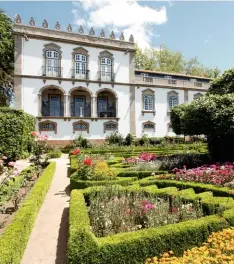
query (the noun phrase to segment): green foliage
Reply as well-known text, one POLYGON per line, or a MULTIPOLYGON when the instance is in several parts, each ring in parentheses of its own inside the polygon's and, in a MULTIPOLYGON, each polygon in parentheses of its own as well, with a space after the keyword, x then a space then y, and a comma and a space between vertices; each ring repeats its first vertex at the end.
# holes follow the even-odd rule
POLYGON ((124 145, 124 139, 122 135, 117 132, 113 133, 110 135, 106 137, 106 142, 108 142, 108 144, 113 145, 120 145, 118 146, 124 145))
POLYGON ((62 152, 60 150, 56 149, 55 150, 51 150, 48 154, 48 158, 60 158, 62 154, 62 152))
POLYGON ((5 107, 6 108, 0 108, 0 135, 1 133, 0 141, 0 153, 3 154, 12 159, 16 159, 21 157, 24 153, 30 151, 33 144, 33 140, 31 135, 31 131, 35 129, 35 119, 32 115, 27 114, 20 110, 17 110, 5 107))
MULTIPOLYGON (((186 221, 172 225, 168 225, 157 228, 151 228, 138 231, 118 234, 101 238, 96 238, 91 231, 87 208, 83 193, 86 197, 94 191, 100 191, 100 187, 93 190, 91 188, 81 191, 73 190, 71 194, 70 209, 69 230, 70 234, 68 246, 68 263, 94 264, 107 264, 111 263, 116 264, 122 263, 129 264, 140 264, 144 263, 145 259, 152 256, 159 256, 163 253, 172 250, 177 255, 182 255, 184 250, 200 245, 205 241, 211 232, 215 232, 224 228, 233 223, 233 212, 234 200, 231 201, 231 208, 223 212, 223 217, 216 215, 203 217, 199 219, 186 221)), ((159 189, 149 185, 144 191, 158 195, 159 194, 172 194, 184 196, 189 196, 189 199, 193 200, 195 196, 200 197, 192 190, 183 190, 179 193, 174 187, 166 188, 166 190, 159 189)), ((228 202, 228 198, 222 199, 218 197, 209 198, 210 194, 206 193, 203 197, 205 206, 212 207, 216 202, 222 204, 228 202)), ((128 189, 132 191, 139 191, 138 185, 130 187, 122 187, 122 190, 128 189)))
POLYGON ((0 9, 0 36, 1 41, 0 50, 0 59, 1 57, 0 64, 0 106, 6 106, 9 104, 9 100, 12 95, 13 84, 14 58, 13 37, 13 25, 11 19, 0 9))
POLYGON ((220 70, 218 68, 212 69, 204 67, 199 61, 197 57, 194 57, 190 59, 186 60, 182 54, 183 53, 170 51, 165 45, 162 45, 159 51, 153 48, 147 49, 143 51, 138 47, 136 46, 135 68, 141 69, 157 71, 178 73, 191 75, 208 77, 213 78, 217 77, 220 73, 220 70))
POLYGON ((85 149, 90 147, 90 145, 87 139, 85 138, 81 135, 80 135, 75 139, 73 140, 72 147, 74 148, 78 148, 76 147, 80 148, 84 148, 85 149))
POLYGON ((129 133, 126 137, 125 140, 125 145, 129 146, 133 145, 134 141, 134 139, 133 135, 129 133))
POLYGON ((56 165, 53 161, 44 171, 40 178, 39 178, 26 199, 20 208, 17 212, 12 222, 6 229, 0 238, 0 264, 16 264, 20 263, 22 257, 27 244, 27 242, 31 232, 38 213, 43 202, 48 189, 49 189, 55 170, 56 165))

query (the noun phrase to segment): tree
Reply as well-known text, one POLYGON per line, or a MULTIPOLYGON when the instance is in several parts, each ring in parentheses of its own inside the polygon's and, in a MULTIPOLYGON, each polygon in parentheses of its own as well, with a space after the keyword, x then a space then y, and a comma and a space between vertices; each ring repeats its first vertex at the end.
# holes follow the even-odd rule
POLYGON ((0 9, 0 64, 0 106, 4 106, 8 105, 10 100, 13 93, 13 81, 14 59, 13 38, 13 28, 11 19, 0 9))
POLYGON ((137 69, 142 69, 155 71, 170 72, 199 76, 209 77, 214 78, 220 74, 220 70, 217 68, 214 69, 206 68, 200 63, 197 57, 192 58, 187 60, 183 57, 182 53, 170 51, 165 45, 162 45, 159 50, 153 48, 142 50, 136 45, 136 55, 135 59, 136 63, 135 65, 137 69))
POLYGON ((221 77, 217 77, 212 83, 206 95, 194 101, 189 104, 185 104, 174 107, 171 111, 171 122, 173 131, 177 134, 192 135, 205 135, 208 140, 208 144, 209 152, 214 162, 215 161, 234 161, 234 68, 225 72, 221 77))

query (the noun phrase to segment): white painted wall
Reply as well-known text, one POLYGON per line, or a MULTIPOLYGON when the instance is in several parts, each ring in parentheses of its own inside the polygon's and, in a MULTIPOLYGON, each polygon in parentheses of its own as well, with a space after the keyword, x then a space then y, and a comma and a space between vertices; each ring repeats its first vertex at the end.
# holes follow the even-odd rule
MULTIPOLYGON (((33 75, 40 76, 42 75, 43 57, 43 53, 44 45, 52 42, 48 41, 34 39, 30 39, 27 41, 24 38, 23 40, 22 75, 33 75)), ((71 69, 74 68, 72 64, 72 53, 74 48, 82 47, 88 51, 89 57, 89 62, 90 80, 97 80, 97 73, 99 70, 98 64, 99 65, 98 57, 100 52, 104 51, 106 49, 94 48, 96 47, 81 46, 67 43, 53 42, 57 45, 61 47, 62 55, 62 59, 61 66, 63 69, 63 73, 62 77, 67 78, 71 78, 71 69)), ((129 82, 129 62, 130 58, 129 53, 125 53, 124 51, 117 51, 109 49, 107 50, 112 53, 114 58, 114 71, 116 75, 115 80, 117 82, 129 82)))

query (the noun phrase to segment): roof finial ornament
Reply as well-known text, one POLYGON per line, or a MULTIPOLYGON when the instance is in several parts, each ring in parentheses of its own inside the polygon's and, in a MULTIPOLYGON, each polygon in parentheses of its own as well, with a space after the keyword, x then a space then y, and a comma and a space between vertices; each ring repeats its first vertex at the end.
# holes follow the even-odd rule
POLYGON ((33 27, 35 27, 36 24, 35 21, 33 17, 32 16, 29 22, 29 25, 33 27))
POLYGON ((89 35, 95 35, 95 32, 92 26, 89 31, 89 35))
POLYGON ((57 20, 55 27, 56 30, 60 30, 60 25, 58 21, 57 20))
POLYGON ((82 26, 80 25, 79 29, 78 30, 79 34, 84 34, 84 30, 82 26))
POLYGON ((46 19, 44 19, 42 25, 43 28, 48 28, 48 23, 46 19))
POLYGON ((67 28, 67 31, 70 32, 72 32, 72 27, 70 23, 69 24, 67 28))
POLYGON ((122 31, 119 37, 119 40, 124 41, 125 39, 123 32, 122 31))
POLYGON ((14 23, 15 22, 17 24, 21 24, 22 22, 21 18, 19 14, 18 13, 15 17, 14 23))
POLYGON ((129 42, 135 43, 134 42, 134 38, 132 34, 131 34, 129 38, 129 42))
POLYGON ((100 37, 104 38, 105 37, 105 33, 103 29, 102 29, 100 33, 100 37))
POLYGON ((115 35, 113 31, 111 31, 110 38, 111 39, 115 39, 115 35))

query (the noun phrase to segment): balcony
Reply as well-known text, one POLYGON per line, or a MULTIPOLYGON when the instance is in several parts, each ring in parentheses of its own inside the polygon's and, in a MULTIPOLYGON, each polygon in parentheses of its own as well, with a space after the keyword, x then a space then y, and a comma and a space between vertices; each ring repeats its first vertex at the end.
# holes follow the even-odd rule
POLYGON ((99 71, 97 73, 98 79, 97 77, 98 81, 113 82, 115 81, 115 73, 111 72, 107 72, 99 71))
POLYGON ((53 104, 53 107, 51 101, 42 101, 42 106, 41 113, 43 117, 51 117, 49 116, 56 117, 54 116, 59 117, 63 117, 64 115, 64 104, 65 103, 61 102, 55 107, 53 104))
POLYGON ((84 71, 77 69, 71 69, 71 74, 72 72, 71 78, 76 79, 90 80, 89 79, 89 70, 84 71))
POLYGON ((42 74, 43 76, 54 77, 62 77, 62 67, 46 66, 42 66, 42 74))
POLYGON ((71 105, 71 116, 74 117, 81 117, 79 118, 86 117, 91 117, 91 104, 86 102, 85 107, 83 107, 76 104, 78 103, 72 102, 71 105))
POLYGON ((200 88, 206 90, 210 87, 210 85, 209 83, 201 82, 188 81, 173 79, 166 79, 154 77, 139 76, 135 76, 135 83, 138 84, 146 84, 155 85, 161 87, 166 87, 185 88, 200 88))

